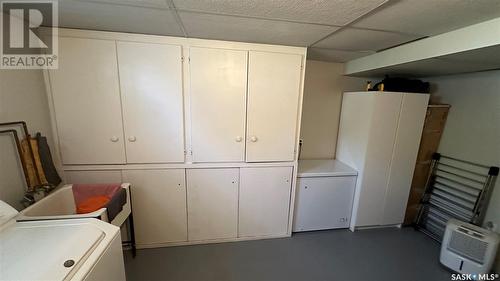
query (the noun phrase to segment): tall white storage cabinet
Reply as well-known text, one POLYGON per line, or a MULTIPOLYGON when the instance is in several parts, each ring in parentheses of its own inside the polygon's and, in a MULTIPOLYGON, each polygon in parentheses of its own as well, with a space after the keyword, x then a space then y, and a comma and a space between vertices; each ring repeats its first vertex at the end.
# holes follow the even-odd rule
POLYGON ((306 48, 285 46, 83 30, 59 29, 60 51, 59 70, 46 70, 45 76, 56 145, 53 150, 62 156, 66 180, 84 183, 130 181, 137 246, 141 248, 207 243, 290 236, 295 196, 298 146, 306 48))
POLYGON ((337 159, 356 169, 358 173, 350 226, 351 230, 360 227, 388 225, 397 225, 402 223, 410 187, 428 102, 429 94, 382 92, 353 92, 344 94, 343 99, 337 151, 337 159))

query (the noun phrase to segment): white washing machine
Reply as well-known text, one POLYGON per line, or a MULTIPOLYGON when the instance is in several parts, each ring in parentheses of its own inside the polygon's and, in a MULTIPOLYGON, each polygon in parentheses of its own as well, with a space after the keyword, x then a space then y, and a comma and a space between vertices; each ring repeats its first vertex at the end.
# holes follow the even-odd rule
POLYGON ((112 225, 96 219, 78 219, 43 221, 16 222, 15 218, 19 213, 5 202, 0 201, 0 280, 104 280, 111 281, 126 280, 119 228, 112 225))

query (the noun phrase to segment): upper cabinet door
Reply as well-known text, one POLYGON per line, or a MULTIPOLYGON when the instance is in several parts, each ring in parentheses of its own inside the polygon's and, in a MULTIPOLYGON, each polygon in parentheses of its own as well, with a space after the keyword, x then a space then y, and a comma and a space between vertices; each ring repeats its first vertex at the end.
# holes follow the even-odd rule
POLYGON ((295 152, 299 101, 301 82, 301 67, 302 55, 259 52, 250 51, 249 56, 247 122, 247 137, 246 162, 279 161, 291 161, 295 159, 295 152))
POLYGON ((191 137, 193 162, 231 162, 244 161, 245 137, 245 114, 247 71, 247 51, 241 51, 220 49, 198 48, 192 47, 190 51, 190 91, 192 136, 191 137))
POLYGON ((184 162, 184 136, 183 113, 182 74, 182 53, 181 46, 145 43, 125 42, 117 42, 118 57, 124 122, 127 163, 151 163, 184 162))
POLYGON ((63 164, 120 164, 125 162, 122 122, 115 41, 72 38, 59 38, 59 68, 55 70, 49 70, 53 101, 60 148, 63 164))

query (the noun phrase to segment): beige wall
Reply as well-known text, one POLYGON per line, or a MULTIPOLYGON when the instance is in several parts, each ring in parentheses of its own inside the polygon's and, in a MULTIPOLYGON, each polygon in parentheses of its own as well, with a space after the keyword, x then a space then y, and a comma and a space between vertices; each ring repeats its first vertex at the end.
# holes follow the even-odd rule
POLYGON ((335 157, 335 153, 340 112, 342 96, 343 91, 355 91, 364 90, 366 83, 366 79, 346 77, 342 76, 344 64, 340 63, 332 63, 308 60, 306 66, 304 93, 301 128, 301 138, 303 142, 300 159, 326 159, 335 157))
MULTIPOLYGON (((440 145, 439 153, 488 165, 500 166, 500 71, 490 71, 460 75, 446 76, 428 79, 432 84, 432 98, 451 105, 450 111, 440 145)), ((492 221, 495 225, 495 230, 500 233, 500 178, 496 183, 492 197, 486 215, 485 222, 492 221)), ((497 260, 496 270, 500 273, 500 256, 497 260)))
MULTIPOLYGON (((48 138, 49 144, 53 149, 52 134, 48 105, 43 75, 41 70, 0 70, 0 122, 21 121, 26 121, 32 135, 39 131, 48 138)), ((21 168, 12 138, 7 135, 0 135, 0 200, 8 201, 12 204, 19 208, 19 201, 24 193, 25 186, 21 168)), ((58 159, 56 155, 53 155, 55 159, 58 159)))

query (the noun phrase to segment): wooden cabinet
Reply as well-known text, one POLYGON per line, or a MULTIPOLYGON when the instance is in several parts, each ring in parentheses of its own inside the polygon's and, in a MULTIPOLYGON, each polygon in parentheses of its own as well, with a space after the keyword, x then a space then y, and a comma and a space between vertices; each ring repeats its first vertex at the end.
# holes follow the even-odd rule
POLYGON ((127 170, 123 171, 123 177, 125 182, 131 183, 132 208, 134 217, 136 241, 139 246, 143 246, 173 242, 187 241, 186 187, 185 180, 185 169, 169 169, 167 170, 127 170))
POLYGON ((238 226, 238 198, 239 168, 221 168, 219 169, 187 169, 187 187, 188 225, 189 241, 231 238, 236 238, 238 226))
POLYGON ((117 41, 120 82, 120 86, 122 101, 127 163, 153 163, 184 162, 184 143, 182 77, 182 53, 181 46, 173 45, 126 42, 117 41))
POLYGON ((53 102, 60 150, 63 164, 118 164, 125 163, 125 157, 123 136, 122 117, 120 102, 119 82, 116 56, 115 41, 73 38, 59 38, 59 68, 55 70, 49 70, 51 91, 53 102))
POLYGON ((298 55, 250 51, 249 55, 248 78, 247 132, 246 162, 291 161, 295 159, 295 152, 300 91, 301 87, 301 74, 302 56, 298 55))
POLYGON ((257 168, 241 168, 240 173, 239 210, 239 229, 238 237, 244 237, 286 235, 288 227, 288 221, 290 206, 290 197, 292 178, 292 167, 262 167, 257 168))
POLYGON ((398 224, 402 223, 415 163, 429 95, 425 94, 417 94, 386 92, 358 92, 354 93, 345 93, 343 99, 337 153, 337 159, 356 169, 358 173, 358 177, 354 199, 352 217, 350 226, 353 231, 357 227, 398 224))
POLYGON ((193 162, 237 162, 244 161, 245 139, 246 92, 247 74, 247 51, 191 47, 190 52, 190 81, 192 148, 192 154, 193 162))
POLYGON ((421 197, 423 196, 432 158, 433 153, 437 152, 442 134, 444 129, 448 113, 450 109, 450 105, 428 105, 427 112, 419 149, 410 190, 404 222, 406 224, 412 224, 415 220, 419 210, 421 197))

